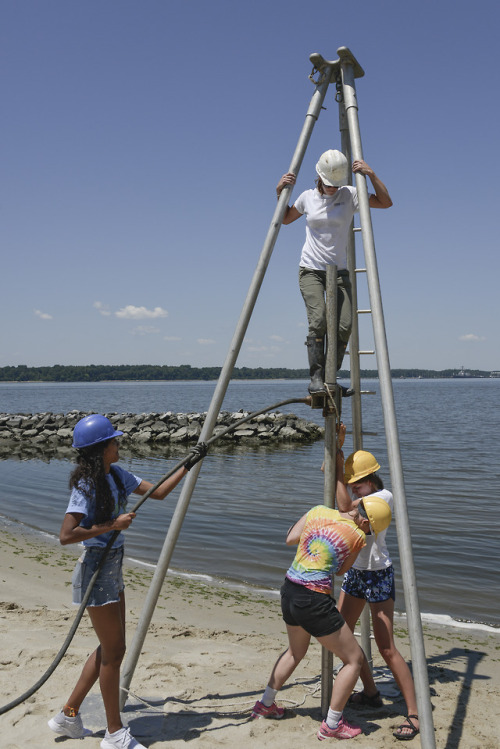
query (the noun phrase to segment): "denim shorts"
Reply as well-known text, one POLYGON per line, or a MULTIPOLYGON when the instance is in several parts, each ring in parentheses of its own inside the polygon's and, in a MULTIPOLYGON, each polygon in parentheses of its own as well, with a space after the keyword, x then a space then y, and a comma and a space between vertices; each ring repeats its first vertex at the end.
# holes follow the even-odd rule
POLYGON ((281 603, 283 618, 286 624, 292 626, 300 626, 311 635, 317 638, 329 635, 337 631, 344 625, 344 619, 336 607, 336 602, 330 595, 310 590, 304 586, 286 579, 281 589, 281 603))
POLYGON ((376 603, 385 601, 391 598, 395 601, 395 591, 394 570, 392 564, 388 567, 381 570, 359 570, 351 567, 347 572, 344 577, 342 585, 342 590, 346 593, 354 597, 364 599, 370 603, 376 603))
MULTIPOLYGON (((124 589, 122 566, 124 549, 123 545, 109 551, 103 566, 100 570, 87 603, 87 607, 100 606, 119 601, 119 595, 124 589)), ((105 547, 87 547, 77 563, 72 576, 73 604, 80 606, 90 581, 98 566, 105 547)))

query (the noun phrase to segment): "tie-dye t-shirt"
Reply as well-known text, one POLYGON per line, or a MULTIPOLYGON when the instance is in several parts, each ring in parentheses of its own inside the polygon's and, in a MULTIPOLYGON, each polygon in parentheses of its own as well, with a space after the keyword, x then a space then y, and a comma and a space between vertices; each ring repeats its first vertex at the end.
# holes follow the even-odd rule
POLYGON ((341 567, 347 557, 355 550, 359 550, 365 546, 365 534, 352 520, 342 517, 338 511, 319 504, 307 513, 305 525, 300 538, 296 555, 294 560, 286 575, 289 580, 315 591, 325 593, 331 593, 331 578, 341 567))

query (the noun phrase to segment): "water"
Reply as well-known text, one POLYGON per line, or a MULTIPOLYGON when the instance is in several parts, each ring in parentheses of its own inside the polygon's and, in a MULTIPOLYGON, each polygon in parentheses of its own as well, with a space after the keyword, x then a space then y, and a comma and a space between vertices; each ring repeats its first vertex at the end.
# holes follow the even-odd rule
MULTIPOLYGON (((498 584, 500 565, 497 547, 500 470, 495 439, 500 429, 500 379, 475 380, 395 380, 394 389, 421 611, 500 626, 498 584)), ((238 445, 212 451, 205 461, 172 560, 173 568, 271 589, 278 588, 294 552, 283 543, 287 528, 311 506, 323 500, 323 478, 319 469, 323 458, 323 442, 312 445, 244 448, 238 445)), ((207 411, 215 386, 214 382, 131 382, 123 383, 0 383, 0 412, 65 412, 71 409, 120 412, 179 411, 207 411)), ((72 463, 64 460, 1 460, 0 515, 57 535, 68 498, 67 482, 72 463)), ((153 564, 158 557, 179 493, 179 488, 162 503, 150 500, 144 504, 126 537, 127 555, 153 564)), ((306 381, 237 381, 230 384, 222 409, 252 411, 291 397, 303 397, 306 381)), ((377 395, 363 398, 363 421, 365 430, 378 432, 378 436, 364 438, 364 448, 374 452, 382 466, 381 475, 390 489, 378 381, 363 381, 363 388, 377 391, 377 395)), ((165 455, 122 458, 121 465, 146 479, 155 481, 185 454, 182 446, 168 448, 165 455)), ((404 610, 395 528, 391 527, 388 540, 397 572, 397 610, 404 610)), ((300 404, 281 408, 322 424, 322 412, 300 404)), ((349 402, 345 402, 343 419, 350 428, 349 402)), ((347 455, 351 448, 349 435, 344 449, 347 455)))

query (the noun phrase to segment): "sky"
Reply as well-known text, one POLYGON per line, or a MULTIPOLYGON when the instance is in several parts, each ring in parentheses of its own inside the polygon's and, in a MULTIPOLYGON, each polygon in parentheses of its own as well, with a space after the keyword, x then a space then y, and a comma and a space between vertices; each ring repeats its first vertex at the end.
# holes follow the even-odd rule
MULTIPOLYGON (((281 175, 288 170, 313 93, 311 52, 336 61, 338 47, 348 46, 366 73, 356 84, 364 158, 388 186, 394 206, 372 214, 391 368, 500 370, 499 282, 500 254, 496 237, 499 109, 498 4, 479 0, 349 2, 280 0, 132 0, 0 0, 2 178, 0 201, 2 260, 0 365, 150 364, 220 366, 224 363, 276 206, 275 187, 281 175)), ((306 220, 301 219, 280 231, 236 366, 305 368, 306 315, 296 279, 306 220)), ((299 173, 292 200, 314 184, 316 160, 324 150, 339 147, 338 109, 331 86, 299 173)), ((363 319, 360 347, 370 347, 370 325, 363 319)), ((361 368, 376 368, 373 358, 362 358, 361 368)), ((358 265, 363 266, 362 243, 357 239, 358 265)), ((366 292, 360 281, 360 307, 366 292)))

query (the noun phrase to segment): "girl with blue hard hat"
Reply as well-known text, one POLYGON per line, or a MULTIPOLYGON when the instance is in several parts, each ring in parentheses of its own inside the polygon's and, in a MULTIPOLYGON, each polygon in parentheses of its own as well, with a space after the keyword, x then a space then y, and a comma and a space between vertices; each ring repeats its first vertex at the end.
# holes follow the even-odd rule
MULTIPOLYGON (((145 749, 122 724, 119 706, 119 689, 120 667, 125 651, 125 601, 122 568, 124 541, 121 531, 130 527, 136 513, 126 511, 127 497, 132 493, 143 495, 154 485, 116 465, 119 458, 118 438, 124 433, 115 429, 109 418, 99 414, 93 414, 83 418, 76 424, 73 435, 73 445, 78 451, 77 465, 70 477, 71 494, 60 532, 60 543, 64 544, 83 543, 84 551, 77 563, 73 575, 73 604, 80 604, 86 592, 89 582, 99 565, 103 552, 114 532, 119 531, 100 570, 87 603, 88 613, 99 641, 99 646, 89 657, 75 686, 62 710, 47 722, 54 733, 72 738, 81 738, 93 732, 84 728, 79 710, 84 699, 94 684, 99 681, 106 714, 107 730, 100 746, 104 749, 145 749)), ((194 457, 163 483, 149 496, 161 501, 173 490, 191 467, 206 454, 206 446, 200 442, 192 451, 194 457)))

